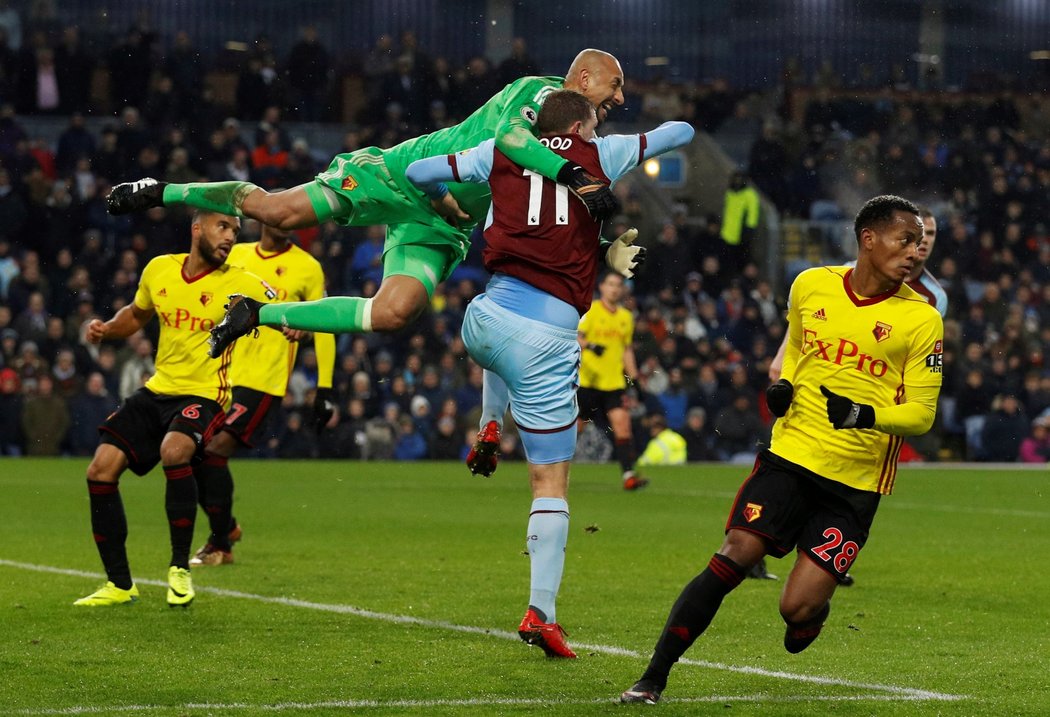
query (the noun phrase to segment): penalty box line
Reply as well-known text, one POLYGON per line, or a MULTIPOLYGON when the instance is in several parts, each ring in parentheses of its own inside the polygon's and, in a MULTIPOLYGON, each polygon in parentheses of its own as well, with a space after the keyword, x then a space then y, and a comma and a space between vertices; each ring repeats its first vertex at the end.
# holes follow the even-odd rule
MULTIPOLYGON (((269 596, 214 587, 196 586, 197 592, 284 606, 342 614, 401 625, 413 625, 427 628, 493 637, 516 641, 520 639, 516 632, 458 624, 449 622, 374 611, 349 605, 320 603, 279 596, 269 596)), ((885 693, 892 698, 908 700, 937 701, 953 701, 967 698, 963 696, 926 690, 873 683, 857 682, 843 679, 802 674, 745 666, 684 658, 678 661, 683 664, 711 669, 827 686, 836 686, 885 693)), ((45 573, 95 579, 106 578, 100 573, 8 560, 0 558, 0 566, 45 573)), ((575 649, 614 656, 647 659, 648 655, 622 647, 587 643, 574 643, 575 649)), ((167 588, 167 582, 149 579, 135 581, 147 585, 167 588)))

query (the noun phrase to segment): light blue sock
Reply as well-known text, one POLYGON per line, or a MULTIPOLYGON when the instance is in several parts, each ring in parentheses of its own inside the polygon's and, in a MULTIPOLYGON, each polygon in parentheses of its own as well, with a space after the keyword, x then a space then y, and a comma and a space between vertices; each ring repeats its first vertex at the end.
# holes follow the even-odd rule
POLYGON ((563 572, 569 522, 568 506, 566 500, 554 498, 538 498, 533 501, 528 525, 527 546, 531 562, 530 606, 541 613, 540 617, 547 623, 556 622, 555 603, 563 572))
POLYGON ((505 414, 509 405, 509 391, 503 379, 495 372, 485 369, 483 373, 483 384, 482 413, 480 421, 480 428, 484 428, 489 421, 496 421, 502 429, 505 414))

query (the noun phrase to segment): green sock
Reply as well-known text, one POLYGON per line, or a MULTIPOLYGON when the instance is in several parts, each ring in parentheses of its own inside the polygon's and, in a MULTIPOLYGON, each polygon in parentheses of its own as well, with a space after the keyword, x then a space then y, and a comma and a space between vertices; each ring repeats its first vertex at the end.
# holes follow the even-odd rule
POLYGON ((178 184, 172 183, 165 186, 163 190, 163 202, 166 206, 183 204, 200 209, 235 216, 243 216, 241 207, 246 197, 258 187, 250 182, 228 181, 217 182, 178 184))
POLYGON ((358 332, 371 332, 371 300, 359 297, 334 296, 314 301, 267 304, 261 307, 259 314, 259 321, 261 325, 331 333, 358 332))

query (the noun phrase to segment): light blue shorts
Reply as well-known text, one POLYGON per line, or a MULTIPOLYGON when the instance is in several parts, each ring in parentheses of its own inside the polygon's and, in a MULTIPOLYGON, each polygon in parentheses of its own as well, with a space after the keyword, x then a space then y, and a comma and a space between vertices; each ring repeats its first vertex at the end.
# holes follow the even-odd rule
POLYGON ((581 351, 575 331, 521 316, 500 306, 483 294, 475 298, 468 306, 461 332, 465 345, 471 356, 480 366, 499 375, 507 385, 512 416, 519 430, 530 463, 544 464, 570 460, 574 453, 578 411, 576 392, 581 351))

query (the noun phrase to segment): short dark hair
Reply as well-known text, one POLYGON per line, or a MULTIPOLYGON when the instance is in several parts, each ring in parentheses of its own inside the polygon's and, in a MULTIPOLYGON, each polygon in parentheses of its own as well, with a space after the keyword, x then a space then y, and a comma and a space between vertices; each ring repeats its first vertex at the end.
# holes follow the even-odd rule
POLYGON ((537 133, 541 135, 566 132, 576 121, 585 122, 596 112, 588 99, 582 94, 569 90, 559 90, 549 94, 543 104, 539 113, 536 124, 537 133))
POLYGON ((917 206, 908 200, 896 195, 880 195, 868 200, 857 214, 854 225, 855 236, 859 243, 862 230, 886 223, 892 219, 894 212, 901 211, 919 216, 920 212, 917 206))

